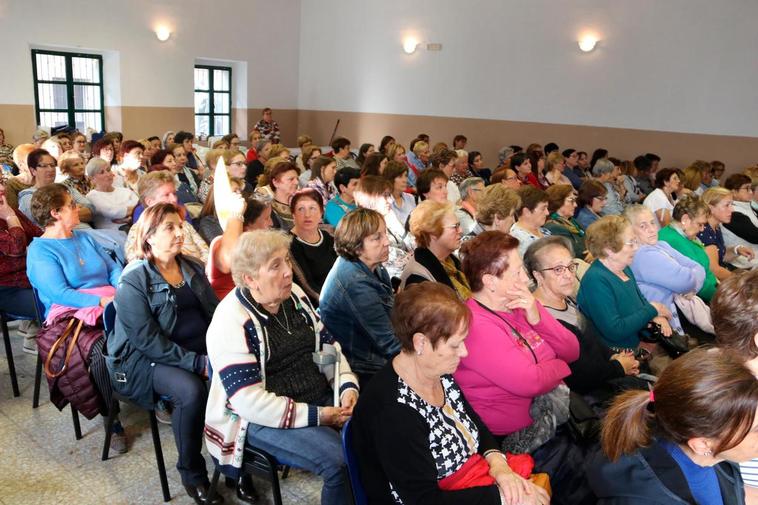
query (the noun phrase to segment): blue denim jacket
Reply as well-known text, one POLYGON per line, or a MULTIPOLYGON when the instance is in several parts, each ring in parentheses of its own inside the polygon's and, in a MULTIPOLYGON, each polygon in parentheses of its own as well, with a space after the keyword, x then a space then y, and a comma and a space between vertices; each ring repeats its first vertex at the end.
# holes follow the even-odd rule
POLYGON ((400 345, 394 334, 390 319, 390 315, 394 300, 394 295, 389 276, 384 267, 380 266, 373 273, 362 261, 352 261, 339 257, 326 278, 320 294, 319 311, 323 322, 329 331, 341 345, 354 372, 361 374, 373 374, 383 367, 386 362, 400 351, 400 345))

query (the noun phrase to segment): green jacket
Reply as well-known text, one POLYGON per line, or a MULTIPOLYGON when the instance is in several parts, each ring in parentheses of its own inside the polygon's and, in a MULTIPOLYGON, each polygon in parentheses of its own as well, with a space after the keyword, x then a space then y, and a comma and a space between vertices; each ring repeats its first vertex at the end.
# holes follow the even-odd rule
POLYGON ((669 225, 663 228, 659 231, 659 239, 666 242, 679 252, 701 265, 705 270, 706 274, 703 286, 697 295, 709 303, 717 288, 718 281, 710 268, 710 262, 704 247, 702 243, 698 240, 690 240, 669 225))

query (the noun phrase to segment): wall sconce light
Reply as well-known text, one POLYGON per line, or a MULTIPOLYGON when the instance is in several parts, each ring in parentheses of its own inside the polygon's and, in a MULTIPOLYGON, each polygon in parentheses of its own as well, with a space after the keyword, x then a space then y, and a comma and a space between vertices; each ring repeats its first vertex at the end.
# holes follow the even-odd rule
POLYGON ((413 54, 416 50, 419 44, 418 40, 413 37, 409 37, 404 40, 403 45, 403 49, 406 54, 413 54))
POLYGON ((587 35, 578 41, 579 48, 584 52, 591 52, 595 48, 598 41, 596 37, 591 35, 587 35))
POLYGON ((168 27, 162 25, 162 26, 157 27, 155 34, 159 41, 163 42, 167 41, 170 37, 171 33, 168 27))

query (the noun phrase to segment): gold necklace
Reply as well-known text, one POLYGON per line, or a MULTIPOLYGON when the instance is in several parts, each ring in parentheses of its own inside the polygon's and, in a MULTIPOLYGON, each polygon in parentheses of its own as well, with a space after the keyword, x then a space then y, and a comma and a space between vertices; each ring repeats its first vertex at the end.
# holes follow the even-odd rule
POLYGON ((85 261, 82 257, 76 240, 76 236, 72 234, 72 239, 76 252, 80 266, 84 266, 86 262, 85 261))

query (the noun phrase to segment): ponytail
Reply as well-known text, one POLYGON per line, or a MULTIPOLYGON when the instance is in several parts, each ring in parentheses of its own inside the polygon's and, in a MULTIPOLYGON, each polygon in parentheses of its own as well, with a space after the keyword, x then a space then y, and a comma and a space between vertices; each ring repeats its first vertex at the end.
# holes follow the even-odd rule
POLYGON ((627 391, 617 397, 608 411, 604 420, 601 435, 601 444, 603 451, 611 461, 615 461, 621 456, 632 453, 641 448, 650 444, 654 415, 648 407, 651 403, 651 393, 643 391, 627 391))

